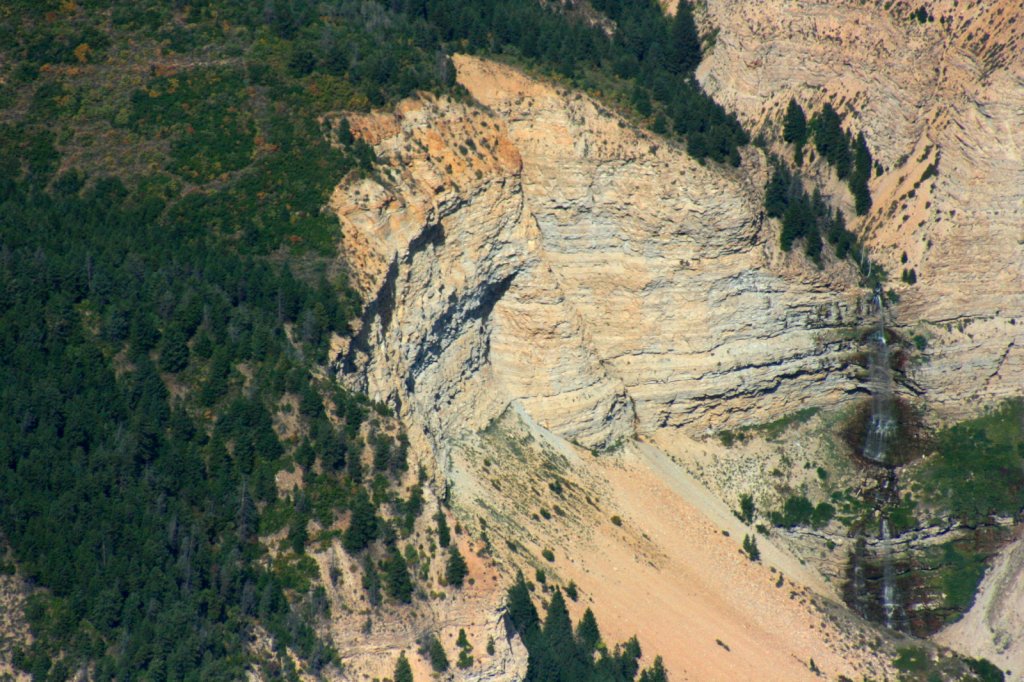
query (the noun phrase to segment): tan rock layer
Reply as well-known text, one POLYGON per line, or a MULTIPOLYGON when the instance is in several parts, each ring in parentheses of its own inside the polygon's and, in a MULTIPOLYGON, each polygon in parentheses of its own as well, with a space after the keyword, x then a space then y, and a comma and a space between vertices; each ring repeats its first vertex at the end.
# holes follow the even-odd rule
MULTIPOLYGON (((850 1, 710 0, 705 21, 719 29, 716 45, 697 72, 706 89, 755 130, 767 124, 777 131, 784 106, 794 96, 811 112, 831 100, 855 132, 863 132, 873 153, 886 170, 870 183, 875 206, 868 217, 853 224, 891 275, 889 284, 902 295, 893 320, 906 335, 929 338, 928 362, 913 366, 911 374, 941 418, 958 418, 996 400, 1021 393, 1024 360, 1024 228, 1024 58, 1024 9, 1019 2, 866 3, 850 1), (919 283, 912 287, 899 282, 902 269, 915 269, 919 283), (936 19, 922 24, 910 15, 921 5, 936 19), (927 167, 936 163, 939 174, 923 180, 927 167)), ((849 194, 834 180, 828 189, 849 210, 849 194)))
POLYGON ((757 187, 766 171, 753 155, 742 172, 701 166, 671 144, 632 128, 593 101, 529 79, 510 68, 470 57, 456 58, 460 81, 489 111, 430 97, 404 103, 394 112, 352 118, 353 131, 374 145, 384 167, 376 178, 343 182, 333 197, 357 283, 370 303, 364 325, 341 361, 371 396, 399 407, 436 446, 446 434, 483 427, 513 401, 521 402, 538 421, 565 437, 595 448, 610 445, 634 433, 666 428, 709 429, 742 422, 769 420, 804 406, 839 404, 857 390, 856 368, 849 363, 849 327, 858 320, 861 302, 842 266, 818 274, 797 256, 776 251, 773 227, 762 221, 757 187))

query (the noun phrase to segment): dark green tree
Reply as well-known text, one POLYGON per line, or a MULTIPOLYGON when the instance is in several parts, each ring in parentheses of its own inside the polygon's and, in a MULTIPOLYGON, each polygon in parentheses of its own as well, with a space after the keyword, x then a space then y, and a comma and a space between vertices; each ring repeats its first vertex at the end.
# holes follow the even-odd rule
POLYGON ((806 144, 808 136, 807 122, 805 113, 801 106, 796 102, 795 98, 791 98, 784 118, 783 139, 788 143, 794 144, 799 147, 806 144))
POLYGON ((442 511, 438 511, 435 517, 437 524, 438 542, 441 548, 446 548, 450 545, 451 537, 449 527, 445 516, 442 511))
POLYGON ((393 676, 394 682, 414 682, 413 674, 410 663, 406 657, 404 650, 400 655, 396 662, 393 676))
POLYGON ((428 658, 434 671, 439 673, 449 670, 449 661, 443 646, 439 639, 435 634, 431 634, 424 644, 423 651, 424 655, 428 658))
POLYGON ((750 494, 742 494, 740 497, 740 518, 744 523, 749 524, 753 523, 756 510, 754 501, 750 494))
POLYGON ((357 553, 367 548, 372 541, 376 539, 378 531, 378 521, 375 508, 364 488, 358 487, 351 506, 351 515, 349 525, 343 536, 343 544, 348 553, 357 553))
POLYGON ((668 682, 668 676, 663 663, 662 657, 659 654, 655 659, 651 667, 642 671, 638 682, 668 682))
POLYGON ((179 372, 187 367, 189 362, 189 350, 184 332, 175 325, 171 325, 163 336, 160 346, 160 366, 162 370, 174 373, 179 372))
POLYGON ((803 164, 803 148, 808 138, 808 132, 806 116, 804 111, 794 98, 791 98, 784 118, 783 137, 785 142, 793 144, 795 148, 794 155, 794 160, 798 167, 803 164))
POLYGON ((760 554, 755 537, 748 534, 744 536, 743 545, 743 550, 751 561, 759 561, 760 557, 760 554))
POLYGON ((849 185, 855 199, 855 208, 857 215, 864 215, 869 212, 872 202, 868 185, 873 165, 873 160, 864 135, 860 132, 854 144, 853 170, 849 180, 849 185))
POLYGON ((449 552, 449 556, 446 565, 446 572, 445 579, 447 584, 457 588, 461 588, 468 573, 468 567, 457 546, 452 544, 449 552))
POLYGON ((367 600, 371 606, 378 606, 381 602, 381 583, 380 576, 373 561, 369 556, 365 556, 363 562, 363 570, 362 585, 367 593, 367 600))
POLYGON ((516 580, 508 590, 506 603, 509 616, 516 630, 525 636, 539 628, 539 616, 530 596, 529 590, 522 572, 518 572, 516 580))
POLYGON ((385 578, 388 595, 402 603, 408 604, 412 602, 413 587, 406 561, 397 547, 392 547, 385 562, 385 578))
POLYGON ((293 551, 299 554, 304 554, 306 542, 308 541, 307 520, 305 514, 297 514, 295 519, 290 527, 288 535, 288 542, 293 551))
POLYGON ((684 74, 692 73, 701 62, 701 43, 692 14, 692 9, 686 0, 681 0, 678 5, 676 16, 672 23, 671 34, 671 52, 670 67, 674 72, 684 74))
POLYGON ((574 635, 572 625, 564 599, 560 590, 556 588, 549 603, 542 631, 546 646, 550 664, 562 669, 562 679, 583 679, 586 669, 574 635))
POLYGON ((818 114, 812 119, 810 128, 813 133, 816 148, 819 154, 827 160, 835 168, 840 179, 846 179, 851 169, 851 157, 848 137, 842 127, 840 117, 830 103, 826 103, 818 114))
POLYGON ((584 612, 576 629, 576 636, 580 651, 588 658, 592 655, 601 639, 597 621, 591 609, 587 608, 584 612))

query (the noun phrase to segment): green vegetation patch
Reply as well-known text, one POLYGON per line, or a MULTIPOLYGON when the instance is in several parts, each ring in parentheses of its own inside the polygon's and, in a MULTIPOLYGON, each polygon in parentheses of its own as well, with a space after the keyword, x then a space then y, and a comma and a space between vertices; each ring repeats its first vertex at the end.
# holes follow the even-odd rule
POLYGON ((936 438, 936 453, 924 463, 914 476, 922 489, 922 496, 929 506, 968 523, 985 520, 994 515, 1013 516, 1024 510, 1024 459, 1021 452, 1024 439, 1024 400, 1014 398, 983 416, 940 431, 936 438))
POLYGON ((227 172, 243 168, 250 162, 253 152, 254 125, 246 112, 246 85, 241 68, 212 67, 192 69, 179 75, 154 79, 132 96, 129 123, 137 132, 152 134, 160 133, 174 137, 171 146, 172 171, 192 181, 207 182, 227 172))
POLYGON ((773 421, 762 424, 758 424, 740 427, 734 430, 722 430, 717 434, 721 442, 728 447, 737 441, 742 442, 752 435, 759 435, 768 440, 776 439, 791 427, 806 423, 821 411, 819 407, 812 407, 802 409, 773 421))

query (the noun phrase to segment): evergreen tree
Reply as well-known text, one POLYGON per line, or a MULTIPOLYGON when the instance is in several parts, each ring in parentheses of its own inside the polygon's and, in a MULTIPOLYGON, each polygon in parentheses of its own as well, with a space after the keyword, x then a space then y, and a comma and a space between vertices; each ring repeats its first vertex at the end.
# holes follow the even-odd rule
POLYGON ((692 14, 692 10, 687 0, 680 0, 671 30, 671 54, 670 67, 677 73, 688 74, 693 72, 701 61, 701 43, 692 14))
POLYGON ((363 466, 360 453, 361 447, 359 447, 361 440, 357 442, 355 447, 347 448, 346 465, 347 472, 351 480, 356 483, 361 483, 364 477, 363 466))
POLYGON ((304 439, 300 447, 296 449, 294 456, 296 462, 305 469, 307 470, 311 469, 315 462, 316 454, 309 442, 308 439, 304 439))
POLYGON ((407 604, 412 602, 413 586, 409 574, 407 563, 397 547, 392 547, 385 563, 385 577, 388 595, 400 602, 407 604))
POLYGON ((789 195, 792 178, 783 164, 779 163, 774 166, 773 173, 766 188, 764 202, 766 215, 769 217, 780 218, 784 216, 789 200, 789 195))
POLYGON ((381 592, 380 577, 373 562, 368 555, 363 560, 363 569, 362 586, 366 590, 368 603, 372 606, 378 606, 381 601, 381 592))
POLYGON ((375 512, 375 508, 364 488, 358 487, 352 504, 350 523, 343 536, 343 545, 348 552, 355 553, 362 551, 377 537, 378 527, 378 522, 375 512))
POLYGON ((468 573, 468 567, 457 546, 452 544, 446 566, 446 583, 457 588, 461 588, 468 573))
POLYGON ((450 545, 451 537, 449 527, 445 516, 442 511, 438 511, 435 517, 437 524, 438 542, 441 548, 446 548, 450 545))
POLYGON ((298 554, 304 554, 305 550, 305 546, 308 539, 307 522, 306 514, 298 514, 296 518, 291 525, 288 534, 288 545, 298 554))
POLYGON ((749 535, 744 536, 743 545, 743 550, 751 561, 759 561, 760 557, 760 553, 757 546, 756 537, 749 535))
POLYGON ((446 653, 442 644, 435 634, 431 634, 424 646, 424 653, 430 661, 432 667, 435 672, 446 672, 449 668, 449 662, 446 653))
POLYGON ((600 641, 600 634, 596 619, 591 609, 587 608, 583 614, 577 626, 576 633, 577 642, 581 651, 589 658, 593 653, 597 645, 600 641))
POLYGON ((820 155, 834 166, 840 179, 845 179, 850 172, 851 160, 848 137, 842 128, 840 117, 831 104, 826 103, 812 121, 811 127, 814 135, 815 146, 820 155))
POLYGON ((160 349, 160 367, 165 371, 174 373, 179 372, 187 367, 189 362, 189 350, 184 332, 175 325, 171 325, 161 340, 160 349))
POLYGON ((533 603, 523 575, 521 571, 517 575, 516 582, 508 589, 506 604, 509 616, 516 630, 526 638, 526 633, 534 631, 539 627, 539 616, 533 603))
POLYGON ((791 98, 784 118, 783 139, 788 143, 794 144, 798 147, 802 147, 807 141, 808 133, 806 116, 804 111, 800 105, 796 102, 795 98, 791 98))
POLYGON ((393 676, 394 682, 414 682, 413 673, 410 664, 403 651, 397 659, 393 676))
POLYGON ((849 180, 849 185, 855 199, 855 208, 857 215, 866 215, 871 208, 872 202, 868 185, 873 165, 873 160, 864 135, 860 132, 854 145, 853 171, 849 180))
POLYGON ((639 682, 668 682, 667 672, 664 667, 662 658, 659 654, 655 659, 651 667, 641 672, 639 682))
POLYGON ((783 140, 794 145, 794 161, 797 166, 801 166, 803 161, 803 148, 807 141, 808 137, 807 121, 804 111, 794 98, 791 98, 785 115, 783 131, 783 140))
POLYGON ((585 669, 574 636, 571 622, 564 599, 560 590, 556 588, 549 603, 542 632, 551 662, 561 668, 563 672, 562 679, 583 679, 585 669))

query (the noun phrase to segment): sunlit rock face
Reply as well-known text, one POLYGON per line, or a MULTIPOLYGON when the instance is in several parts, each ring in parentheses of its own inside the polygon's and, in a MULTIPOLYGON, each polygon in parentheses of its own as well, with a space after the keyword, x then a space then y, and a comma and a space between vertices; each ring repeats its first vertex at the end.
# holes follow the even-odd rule
POLYGON ((627 436, 680 427, 696 431, 773 418, 804 406, 841 404, 857 387, 846 328, 859 319, 862 298, 842 264, 820 273, 800 256, 778 253, 774 226, 762 218, 760 190, 766 170, 754 152, 740 170, 699 165, 677 148, 632 127, 584 96, 569 94, 493 63, 463 56, 457 59, 460 81, 487 110, 446 100, 408 100, 397 111, 350 118, 354 132, 373 144, 386 169, 376 178, 342 183, 333 198, 357 282, 370 304, 360 334, 338 360, 370 394, 410 414, 434 440, 451 430, 481 428, 515 400, 543 425, 568 439, 593 447, 608 446, 627 436))
MULTIPOLYGON (((718 39, 697 73, 706 89, 754 130, 778 126, 787 103, 794 96, 811 114, 829 100, 845 118, 846 127, 863 134, 884 171, 870 181, 874 204, 871 214, 853 225, 885 267, 901 299, 894 309, 894 323, 907 335, 927 340, 926 361, 908 368, 939 418, 960 418, 1002 398, 1020 394, 1024 372, 1024 95, 1024 7, 1013 0, 987 3, 942 2, 898 3, 847 1, 710 0, 704 21, 718 29, 718 39), (914 270, 918 283, 910 287, 899 279, 903 269, 914 270)), ((840 182, 830 183, 836 200, 849 206, 851 200, 840 182)))

